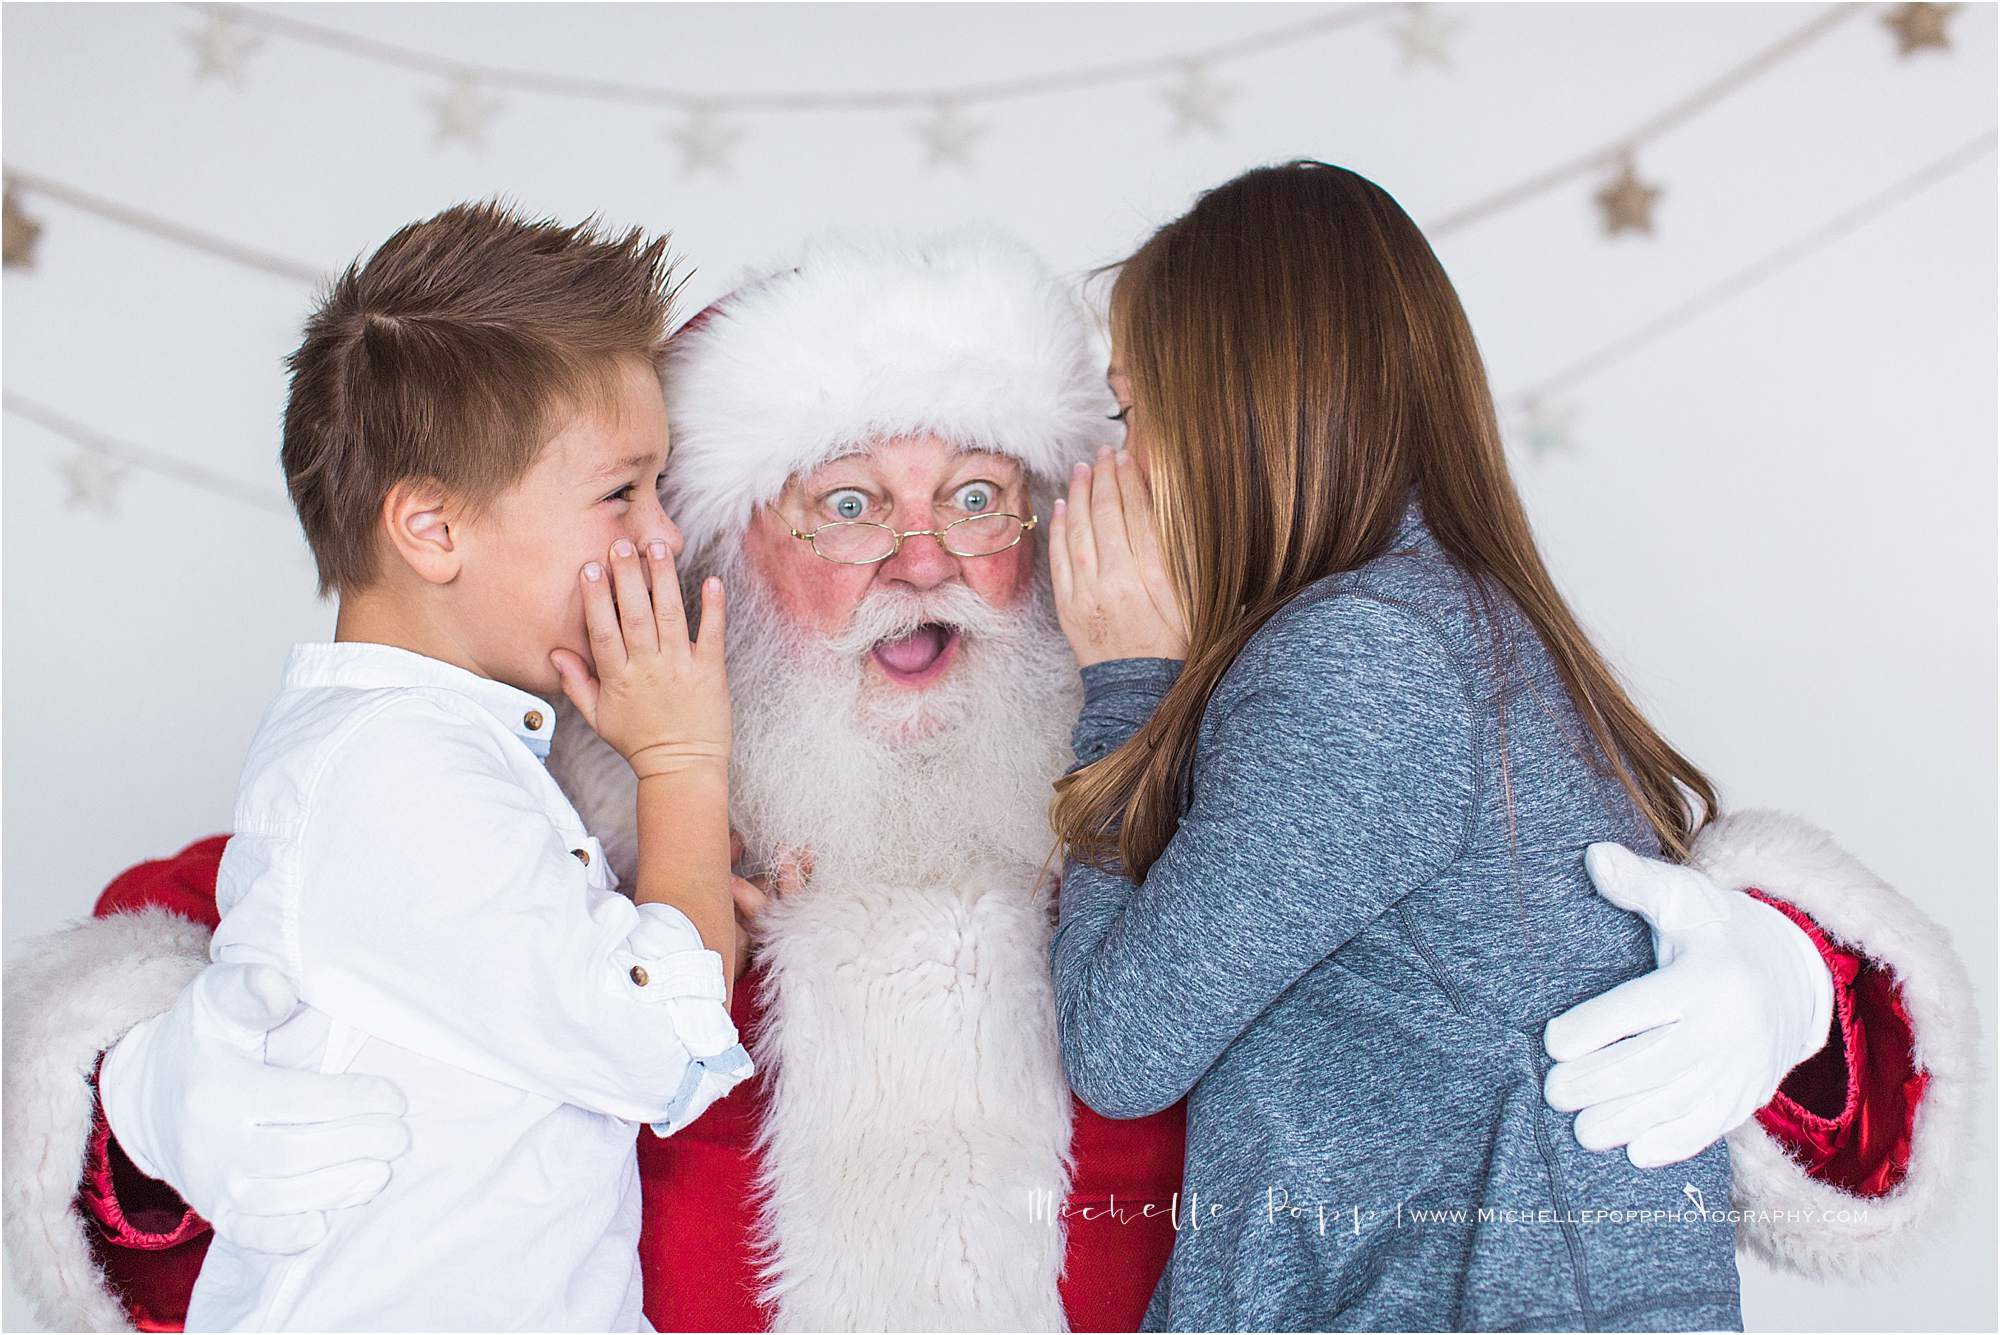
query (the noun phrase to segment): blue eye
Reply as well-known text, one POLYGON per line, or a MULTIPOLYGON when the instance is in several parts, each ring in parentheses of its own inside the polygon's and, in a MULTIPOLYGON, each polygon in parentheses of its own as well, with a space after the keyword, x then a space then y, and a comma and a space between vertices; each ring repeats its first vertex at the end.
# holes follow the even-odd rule
POLYGON ((990 510, 996 501, 995 490, 990 484, 980 482, 967 485, 959 489, 955 503, 959 509, 969 514, 985 513, 990 510))
POLYGON ((829 510, 838 520, 849 521, 859 520, 867 511, 868 501, 866 494, 855 490, 847 489, 830 494, 825 501, 829 510))

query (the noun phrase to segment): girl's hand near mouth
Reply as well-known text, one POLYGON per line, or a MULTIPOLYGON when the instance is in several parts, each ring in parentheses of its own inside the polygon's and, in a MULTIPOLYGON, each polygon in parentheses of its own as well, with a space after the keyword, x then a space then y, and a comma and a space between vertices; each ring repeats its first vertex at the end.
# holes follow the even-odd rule
POLYGON ((1073 470, 1068 498, 1056 500, 1050 530, 1051 571, 1059 621, 1081 667, 1125 657, 1185 658, 1187 643, 1185 623, 1159 548, 1146 488, 1129 453, 1101 449, 1094 467, 1079 462, 1073 470))

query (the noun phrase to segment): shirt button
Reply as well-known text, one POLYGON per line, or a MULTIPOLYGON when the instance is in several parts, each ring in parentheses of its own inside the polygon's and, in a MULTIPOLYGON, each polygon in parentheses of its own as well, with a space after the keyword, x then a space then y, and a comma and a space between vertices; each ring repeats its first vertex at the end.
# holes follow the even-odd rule
POLYGON ((539 731, 543 726, 545 719, 541 711, 537 710, 528 710, 523 717, 523 724, 529 731, 539 731))
POLYGON ((572 854, 586 867, 590 866, 591 860, 590 854, 587 849, 578 848, 571 850, 572 854))
POLYGON ((649 983, 649 976, 645 968, 639 965, 635 965, 630 968, 629 976, 636 985, 643 987, 649 983))

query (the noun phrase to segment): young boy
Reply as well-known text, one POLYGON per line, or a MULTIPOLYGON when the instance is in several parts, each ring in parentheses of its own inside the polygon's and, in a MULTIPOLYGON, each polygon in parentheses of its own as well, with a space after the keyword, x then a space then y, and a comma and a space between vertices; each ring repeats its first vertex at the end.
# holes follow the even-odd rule
POLYGON ((294 978, 305 1005, 269 1039, 267 1061, 387 1076, 406 1094, 412 1143, 372 1202, 329 1214, 326 1238, 298 1255, 276 1256, 215 1240, 193 1291, 187 1328, 650 1330, 642 1313, 635 1123, 671 1135, 753 1071, 726 1009, 735 947, 725 800, 729 719, 720 583, 703 587, 700 641, 690 644, 673 563, 681 544, 656 495, 669 441, 656 365, 673 300, 665 241, 524 220, 494 205, 460 206, 402 230, 331 288, 294 353, 281 459, 326 592, 340 597, 334 643, 295 646, 249 753, 220 879, 213 959, 273 963, 294 978), (602 850, 545 769, 558 685, 639 774, 639 869, 632 899, 620 895, 602 850))

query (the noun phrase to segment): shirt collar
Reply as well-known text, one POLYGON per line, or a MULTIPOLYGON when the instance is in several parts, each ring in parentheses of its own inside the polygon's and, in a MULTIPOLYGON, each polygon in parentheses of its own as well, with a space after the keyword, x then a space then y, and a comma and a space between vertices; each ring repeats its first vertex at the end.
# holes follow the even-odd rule
POLYGON ((321 687, 383 688, 426 686, 450 690, 467 697, 485 709, 541 759, 547 760, 555 726, 553 706, 536 695, 446 662, 394 646, 364 642, 323 642, 295 644, 288 655, 282 676, 285 689, 321 687))
POLYGON ((1428 530, 1420 506, 1413 489, 1406 503, 1390 545, 1392 549, 1402 549, 1416 544, 1428 536, 1428 530))

